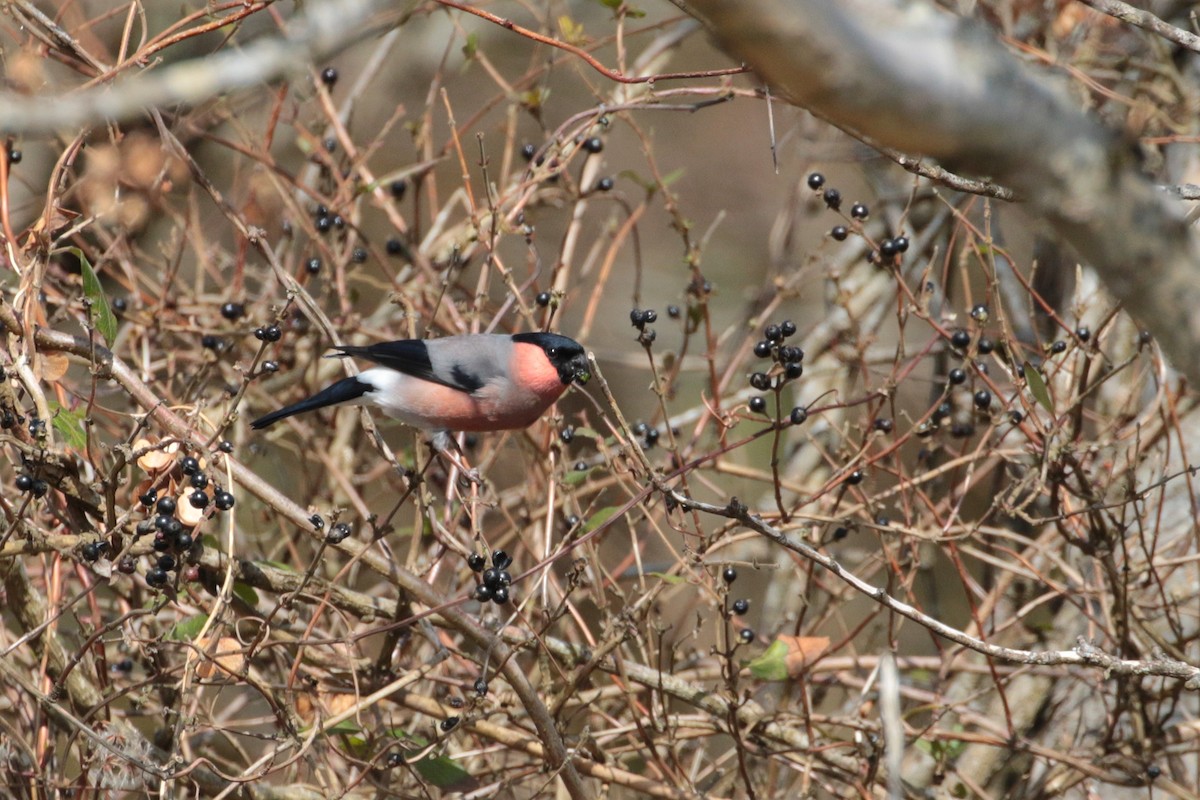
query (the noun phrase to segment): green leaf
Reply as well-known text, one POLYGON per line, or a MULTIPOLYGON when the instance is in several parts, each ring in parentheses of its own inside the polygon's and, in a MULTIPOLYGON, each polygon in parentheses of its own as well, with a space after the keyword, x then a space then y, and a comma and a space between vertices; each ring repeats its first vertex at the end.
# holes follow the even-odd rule
POLYGON ((789 679, 789 674, 786 661, 789 647, 782 641, 777 639, 761 654, 749 662, 748 666, 752 675, 761 680, 772 681, 785 681, 789 679))
POLYGON ((183 620, 175 624, 166 635, 166 640, 177 641, 190 641, 194 639, 204 627, 208 620, 207 614, 199 614, 183 620))
POLYGON ((352 734, 360 732, 362 729, 360 725, 355 722, 353 718, 343 720, 336 725, 325 729, 325 733, 330 734, 352 734))
POLYGON ((421 777, 432 784, 442 789, 450 789, 470 779, 471 775, 455 761, 445 757, 427 757, 416 762, 413 766, 421 777))
POLYGON ((667 187, 679 180, 686 174, 686 170, 681 167, 668 173, 662 178, 661 183, 662 186, 667 187))
POLYGON ((70 247, 65 250, 76 256, 80 263, 83 289, 85 295, 91 304, 92 319, 96 328, 104 339, 107 345, 111 346, 117 334, 117 323, 109 305, 98 277, 92 266, 82 250, 76 247, 70 247))
POLYGON ((584 524, 582 531, 583 535, 594 531, 609 520, 619 509, 617 506, 611 506, 600 509, 589 517, 584 524))
POLYGON ((251 586, 240 581, 234 581, 233 594, 245 603, 253 608, 257 607, 259 600, 257 593, 251 586))
POLYGON ((572 469, 563 476, 564 483, 570 486, 575 486, 583 483, 588 477, 590 473, 591 469, 580 471, 572 469))
POLYGON ((1055 414, 1053 407, 1052 400, 1045 382, 1041 375, 1029 361, 1024 361, 1023 366, 1023 371, 1027 386, 1037 402, 1045 408, 1051 415, 1055 414))
POLYGON ((658 578, 666 583, 670 585, 678 585, 686 582, 686 578, 680 575, 672 575, 660 572, 650 572, 649 575, 658 578))
POLYGON ((543 87, 519 93, 518 100, 530 110, 537 110, 541 108, 548 99, 550 95, 550 89, 543 87))
POLYGON ((52 403, 53 416, 51 421, 54 428, 62 437, 65 443, 75 450, 84 450, 87 445, 87 432, 83 423, 85 416, 82 410, 72 411, 60 405, 52 403))
POLYGON ((478 35, 475 33, 468 34, 466 42, 462 48, 463 55, 468 60, 473 60, 478 50, 478 35))
POLYGON ((446 757, 429 756, 413 762, 430 743, 427 739, 418 735, 411 735, 401 728, 393 728, 384 732, 387 736, 403 741, 412 746, 403 752, 405 758, 425 780, 443 789, 451 788, 473 777, 456 762, 446 757))
POLYGON ((558 22, 561 38, 569 44, 578 45, 583 43, 583 25, 575 21, 568 15, 559 15, 558 22))

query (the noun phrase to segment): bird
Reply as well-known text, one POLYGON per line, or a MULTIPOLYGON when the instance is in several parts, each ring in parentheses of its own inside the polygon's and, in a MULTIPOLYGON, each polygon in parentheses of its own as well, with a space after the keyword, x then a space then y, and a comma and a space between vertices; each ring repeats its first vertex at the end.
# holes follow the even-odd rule
POLYGON ((527 428, 574 383, 584 384, 592 377, 584 348, 571 338, 545 331, 510 334, 464 334, 431 339, 406 339, 360 346, 338 345, 330 358, 358 357, 379 365, 338 381, 306 399, 253 420, 250 427, 258 431, 294 415, 330 406, 374 404, 392 417, 427 434, 436 450, 447 452, 452 443, 450 432, 486 432, 527 428))

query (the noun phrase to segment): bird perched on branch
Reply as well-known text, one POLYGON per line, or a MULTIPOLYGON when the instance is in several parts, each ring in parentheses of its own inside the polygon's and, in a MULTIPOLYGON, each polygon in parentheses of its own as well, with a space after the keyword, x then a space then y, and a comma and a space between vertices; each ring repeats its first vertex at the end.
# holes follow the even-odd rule
POLYGON ((360 346, 338 346, 332 357, 361 357, 379 365, 335 383, 307 399, 254 420, 250 427, 260 430, 292 415, 334 405, 377 405, 388 415, 429 434, 435 449, 445 452, 451 444, 450 433, 510 430, 530 426, 574 382, 585 383, 591 378, 584 348, 571 338, 551 333, 532 332, 515 334, 471 334, 425 340, 411 339, 360 346))

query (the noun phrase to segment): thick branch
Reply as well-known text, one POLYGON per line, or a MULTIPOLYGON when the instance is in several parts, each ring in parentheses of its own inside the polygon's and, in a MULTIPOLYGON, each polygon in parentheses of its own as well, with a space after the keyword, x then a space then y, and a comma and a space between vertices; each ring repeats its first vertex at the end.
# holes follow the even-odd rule
POLYGON ((888 147, 937 159, 956 172, 984 176, 1012 188, 1099 272, 1109 289, 1156 338, 1174 366, 1200 385, 1200 314, 1200 285, 1195 268, 1200 252, 1178 207, 1140 174, 1131 149, 1121 138, 1081 111, 1065 91, 1039 78, 1002 47, 984 25, 943 12, 926 3, 876 0, 677 0, 677 4, 704 19, 722 47, 797 104, 888 147))

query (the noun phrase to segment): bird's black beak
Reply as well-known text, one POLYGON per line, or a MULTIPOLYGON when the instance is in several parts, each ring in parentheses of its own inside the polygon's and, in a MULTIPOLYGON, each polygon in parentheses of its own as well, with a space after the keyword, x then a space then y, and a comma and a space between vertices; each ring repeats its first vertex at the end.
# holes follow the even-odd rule
POLYGON ((591 379, 590 365, 585 355, 581 355, 572 360, 570 364, 573 380, 581 385, 585 384, 591 379))

